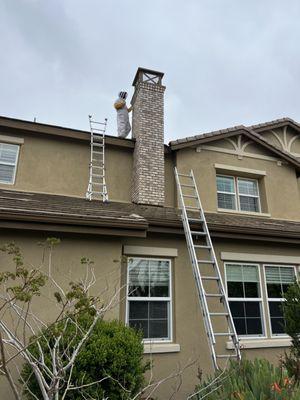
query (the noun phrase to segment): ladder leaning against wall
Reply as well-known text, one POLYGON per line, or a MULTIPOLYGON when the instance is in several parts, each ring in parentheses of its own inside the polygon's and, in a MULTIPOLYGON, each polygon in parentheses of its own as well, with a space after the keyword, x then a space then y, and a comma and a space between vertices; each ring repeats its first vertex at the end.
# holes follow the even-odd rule
POLYGON ((179 174, 175 166, 175 176, 178 190, 181 213, 186 240, 194 277, 195 281, 209 346, 214 368, 218 370, 225 367, 229 358, 241 359, 239 343, 228 301, 226 295, 222 278, 208 228, 205 216, 192 170, 187 174, 179 174), (233 345, 231 350, 226 350, 225 340, 231 339, 233 345))
POLYGON ((102 202, 108 201, 108 195, 106 182, 105 177, 105 135, 107 123, 107 119, 103 122, 99 122, 92 120, 92 116, 89 114, 89 122, 91 135, 90 146, 90 154, 89 175, 89 179, 88 188, 86 193, 86 197, 88 200, 99 199, 104 201, 102 202))

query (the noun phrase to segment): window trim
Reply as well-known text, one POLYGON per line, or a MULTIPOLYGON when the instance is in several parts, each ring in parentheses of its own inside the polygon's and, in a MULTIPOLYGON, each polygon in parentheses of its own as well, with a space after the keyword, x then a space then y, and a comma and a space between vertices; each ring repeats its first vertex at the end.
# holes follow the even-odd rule
POLYGON ((159 338, 143 338, 142 341, 144 344, 157 343, 172 343, 173 341, 173 290, 172 267, 172 261, 170 258, 156 257, 146 257, 142 256, 140 257, 136 256, 134 257, 128 256, 126 266, 127 266, 126 283, 126 295, 125 318, 125 324, 129 327, 129 301, 165 301, 169 303, 169 317, 168 321, 169 335, 169 339, 159 338), (169 264, 169 297, 155 297, 154 300, 150 297, 132 297, 132 300, 130 300, 130 296, 128 296, 129 280, 129 271, 128 260, 131 259, 158 261, 167 261, 169 264))
POLYGON ((220 207, 219 208, 218 197, 217 195, 217 206, 218 210, 225 210, 229 212, 252 213, 256 215, 262 213, 260 196, 259 185, 258 179, 239 176, 223 174, 216 173, 216 184, 217 182, 217 178, 220 177, 229 178, 233 179, 234 187, 234 192, 230 193, 232 192, 219 191, 217 187, 217 193, 224 194, 234 195, 235 199, 235 208, 233 209, 228 209, 220 207), (256 182, 257 188, 257 195, 252 195, 240 194, 238 184, 239 180, 254 181, 256 182), (250 197, 257 198, 258 200, 258 211, 241 210, 240 203, 240 196, 243 197, 250 197))
POLYGON ((297 269, 295 265, 274 264, 270 263, 264 263, 263 265, 262 263, 264 278, 264 287, 266 299, 266 308, 267 312, 268 324, 270 332, 270 338, 289 338, 290 336, 284 333, 280 334, 273 334, 272 329, 270 312, 269 307, 269 301, 275 301, 274 302, 278 301, 283 302, 286 300, 283 298, 270 298, 270 300, 269 299, 267 288, 266 273, 266 267, 282 267, 293 268, 295 277, 297 282, 298 282, 298 280, 297 269))
POLYGON ((261 271, 260 270, 260 264, 247 262, 243 263, 244 262, 237 262, 231 261, 233 262, 225 262, 224 265, 225 287, 226 295, 228 302, 231 301, 248 301, 252 302, 257 301, 260 303, 261 314, 262 330, 262 335, 238 335, 239 338, 244 339, 258 340, 267 338, 265 311, 264 302, 261 271), (246 297, 233 298, 228 296, 227 277, 227 265, 232 265, 232 264, 241 266, 245 265, 256 266, 258 270, 259 278, 260 297, 254 298, 244 298, 246 297))
POLYGON ((13 166, 14 168, 14 170, 12 180, 11 182, 5 182, 0 180, 0 184, 9 185, 14 185, 15 183, 17 169, 19 157, 20 145, 12 143, 10 143, 0 142, 0 146, 2 145, 6 145, 13 146, 17 147, 16 158, 15 163, 6 162, 2 162, 0 159, 0 165, 4 165, 13 166))

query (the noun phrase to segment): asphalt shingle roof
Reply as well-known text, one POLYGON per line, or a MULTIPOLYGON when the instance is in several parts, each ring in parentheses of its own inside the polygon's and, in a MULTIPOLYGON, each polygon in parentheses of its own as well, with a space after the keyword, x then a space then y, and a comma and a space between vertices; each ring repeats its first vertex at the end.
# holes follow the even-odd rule
MULTIPOLYGON (((58 224, 75 224, 85 226, 105 225, 112 227, 116 224, 121 224, 130 227, 130 225, 138 226, 142 229, 146 229, 150 225, 168 226, 178 228, 182 227, 180 212, 177 208, 139 205, 129 203, 90 201, 80 198, 46 194, 2 190, 0 192, 0 220, 24 220, 33 221, 38 218, 46 223, 54 222, 58 224)), ((207 222, 212 231, 246 231, 250 234, 260 231, 265 234, 271 235, 294 236, 300 238, 300 222, 270 219, 271 218, 220 213, 206 213, 207 222)))

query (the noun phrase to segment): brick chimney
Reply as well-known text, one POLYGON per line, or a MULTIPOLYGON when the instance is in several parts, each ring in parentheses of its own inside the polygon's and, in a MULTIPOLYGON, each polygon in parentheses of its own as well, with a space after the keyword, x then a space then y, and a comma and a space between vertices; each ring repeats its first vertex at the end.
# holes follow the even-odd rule
POLYGON ((135 89, 131 104, 133 105, 132 128, 132 134, 136 141, 134 152, 134 159, 132 189, 132 199, 133 203, 163 206, 165 197, 164 178, 164 94, 165 88, 162 84, 163 73, 143 68, 138 68, 133 83, 135 89))

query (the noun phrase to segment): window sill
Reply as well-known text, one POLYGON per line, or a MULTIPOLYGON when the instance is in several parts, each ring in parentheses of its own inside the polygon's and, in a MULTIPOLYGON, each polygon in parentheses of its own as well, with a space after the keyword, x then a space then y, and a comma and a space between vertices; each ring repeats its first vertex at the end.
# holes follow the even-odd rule
POLYGON ((167 353, 171 353, 180 352, 180 346, 179 344, 171 343, 144 343, 144 354, 148 354, 167 353))
POLYGON ((271 217, 271 214, 267 213, 254 212, 242 211, 236 210, 232 210, 220 208, 217 209, 218 212, 222 212, 234 214, 244 215, 248 215, 260 217, 271 217))
MULTIPOLYGON (((289 347, 291 344, 291 339, 287 338, 281 339, 283 338, 277 339, 258 339, 260 338, 253 340, 240 340, 240 343, 241 349, 248 349, 269 348, 280 348, 289 347)), ((230 350, 234 349, 233 343, 230 341, 226 343, 226 349, 230 350)))

